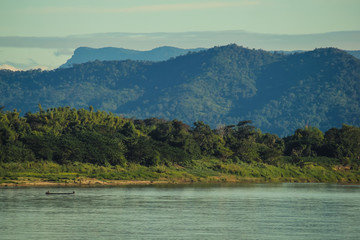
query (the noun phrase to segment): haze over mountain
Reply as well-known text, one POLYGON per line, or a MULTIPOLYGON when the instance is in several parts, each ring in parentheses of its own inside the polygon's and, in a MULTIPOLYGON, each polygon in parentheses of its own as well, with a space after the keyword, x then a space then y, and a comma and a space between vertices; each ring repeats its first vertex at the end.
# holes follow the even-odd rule
POLYGON ((74 64, 84 63, 89 61, 102 60, 132 60, 155 61, 162 61, 185 54, 191 51, 196 52, 204 49, 205 48, 188 49, 184 49, 166 46, 161 47, 157 48, 147 51, 143 51, 135 50, 120 48, 109 47, 96 49, 94 48, 82 47, 78 48, 74 51, 74 55, 64 64, 59 67, 70 67, 74 64))
POLYGON ((162 62, 136 61, 96 61, 76 65, 72 68, 58 69, 51 71, 32 71, 22 72, 0 71, 0 105, 4 105, 8 110, 19 109, 23 112, 36 111, 39 103, 45 108, 68 106, 79 108, 88 108, 91 104, 96 110, 109 111, 129 117, 144 118, 152 117, 181 120, 188 124, 201 120, 215 127, 221 124, 235 124, 241 120, 249 119, 264 132, 276 133, 282 136, 292 133, 295 129, 311 125, 326 130, 332 127, 340 127, 343 123, 360 126, 360 60, 341 50, 333 48, 316 49, 312 51, 290 54, 276 53, 244 48, 234 44, 191 53, 162 62))
POLYGON ((199 31, 177 32, 156 32, 148 33, 138 32, 134 33, 126 32, 116 32, 73 35, 60 37, 28 36, 15 35, 9 36, 0 36, 0 65, 7 64, 23 70, 33 68, 37 66, 46 66, 50 69, 57 68, 68 60, 73 54, 75 49, 80 46, 84 46, 92 48, 101 48, 108 46, 119 48, 132 49, 147 51, 162 46, 174 46, 186 49, 191 49, 200 47, 205 48, 210 48, 214 46, 220 46, 232 43, 250 48, 261 49, 269 51, 281 50, 283 51, 306 50, 311 50, 316 48, 333 47, 348 50, 360 50, 360 31, 347 31, 329 32, 313 34, 275 34, 251 32, 238 30, 230 30, 228 31, 199 31))

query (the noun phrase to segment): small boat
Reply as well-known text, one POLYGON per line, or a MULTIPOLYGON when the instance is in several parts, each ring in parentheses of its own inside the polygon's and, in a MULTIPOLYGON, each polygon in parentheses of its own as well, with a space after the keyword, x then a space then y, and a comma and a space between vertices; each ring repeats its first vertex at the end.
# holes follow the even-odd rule
POLYGON ((75 191, 71 192, 52 192, 48 191, 46 192, 47 196, 49 194, 63 194, 67 195, 71 194, 75 194, 75 191))

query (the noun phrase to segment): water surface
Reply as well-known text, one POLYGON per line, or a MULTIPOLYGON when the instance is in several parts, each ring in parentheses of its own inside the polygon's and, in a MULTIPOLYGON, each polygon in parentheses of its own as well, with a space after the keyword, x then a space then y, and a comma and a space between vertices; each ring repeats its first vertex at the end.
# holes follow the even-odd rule
POLYGON ((132 239, 360 239, 360 186, 317 184, 241 184, 209 186, 204 185, 170 186, 153 186, 80 188, 0 188, 0 239, 132 239), (44 195, 47 190, 54 192, 69 192, 76 191, 76 195, 44 195))

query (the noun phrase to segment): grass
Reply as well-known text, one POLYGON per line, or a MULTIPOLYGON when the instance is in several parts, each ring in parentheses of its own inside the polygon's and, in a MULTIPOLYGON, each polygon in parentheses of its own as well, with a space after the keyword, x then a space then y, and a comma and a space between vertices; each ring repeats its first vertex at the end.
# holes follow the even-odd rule
POLYGON ((183 167, 175 165, 171 166, 159 166, 147 167, 136 164, 130 164, 126 166, 101 166, 84 163, 75 162, 62 165, 52 162, 43 161, 35 162, 5 163, 0 163, 0 184, 15 183, 21 180, 50 182, 59 183, 81 183, 83 179, 97 179, 103 181, 121 180, 142 181, 160 181, 170 183, 180 183, 203 182, 207 183, 216 182, 325 182, 360 183, 360 171, 355 169, 349 170, 336 170, 333 166, 328 164, 320 165, 319 161, 305 162, 302 167, 283 162, 276 166, 257 162, 249 163, 242 162, 240 163, 224 162, 218 159, 211 158, 207 159, 195 160, 189 167, 183 167))

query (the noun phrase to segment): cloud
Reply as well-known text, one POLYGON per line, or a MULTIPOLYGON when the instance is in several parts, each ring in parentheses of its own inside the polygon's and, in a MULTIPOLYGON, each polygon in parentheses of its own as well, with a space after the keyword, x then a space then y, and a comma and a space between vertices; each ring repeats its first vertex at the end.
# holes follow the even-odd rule
POLYGON ((56 56, 61 56, 65 55, 66 56, 71 55, 73 54, 73 50, 71 49, 59 49, 55 51, 54 54, 56 56))
POLYGON ((348 50, 356 50, 360 49, 360 31, 339 32, 315 34, 296 35, 262 34, 235 30, 235 31, 180 32, 166 33, 128 33, 122 32, 76 35, 65 37, 0 37, 0 48, 34 48, 51 49, 53 55, 59 57, 68 54, 76 48, 82 46, 97 48, 110 46, 111 47, 118 47, 135 49, 140 50, 148 50, 160 46, 173 46, 185 48, 208 47, 219 45, 225 45, 230 43, 234 43, 248 47, 275 50, 314 49, 312 48, 330 46, 348 50), (68 53, 66 49, 69 49, 68 53))
POLYGON ((109 11, 118 12, 152 12, 175 11, 181 11, 209 9, 219 8, 238 7, 248 6, 257 4, 257 2, 253 1, 242 1, 240 2, 212 2, 196 3, 174 4, 151 5, 134 7, 127 8, 113 9, 109 10, 109 11))
POLYGON ((258 5, 257 1, 247 0, 249 1, 231 2, 208 2, 171 4, 147 5, 119 8, 98 8, 76 7, 49 7, 34 9, 27 9, 30 11, 34 12, 34 10, 39 13, 71 13, 71 12, 88 14, 111 13, 128 13, 151 12, 157 12, 180 11, 190 11, 195 10, 214 9, 221 8, 238 7, 242 7, 258 5))
POLYGON ((5 64, 1 65, 0 66, 0 70, 6 70, 15 71, 19 71, 19 69, 11 65, 5 64))
POLYGON ((32 59, 25 59, 25 62, 22 63, 10 61, 0 61, 0 65, 3 66, 3 69, 11 69, 16 70, 14 69, 20 70, 37 69, 37 68, 46 69, 44 68, 49 69, 49 67, 45 67, 45 66, 40 67, 39 63, 38 63, 32 59))

